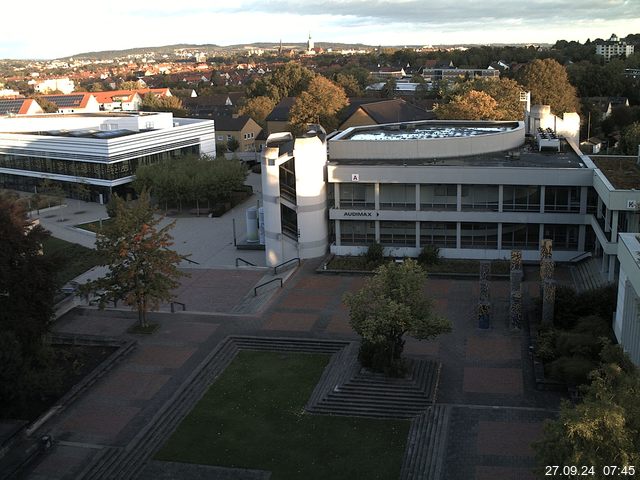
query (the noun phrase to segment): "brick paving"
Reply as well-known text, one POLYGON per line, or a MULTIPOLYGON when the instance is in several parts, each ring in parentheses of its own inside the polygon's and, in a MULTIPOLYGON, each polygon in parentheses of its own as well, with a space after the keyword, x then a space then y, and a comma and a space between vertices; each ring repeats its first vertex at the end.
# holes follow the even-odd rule
MULTIPOLYGON (((288 280, 283 289, 277 289, 271 302, 262 313, 230 316, 224 314, 239 303, 263 273, 254 271, 219 270, 215 273, 198 272, 207 287, 185 289, 185 295, 218 297, 205 300, 218 314, 198 315, 188 312, 150 314, 161 326, 154 335, 133 337, 125 332, 136 320, 134 312, 76 309, 60 319, 54 328, 60 331, 137 338, 137 349, 95 384, 93 388, 42 428, 62 441, 35 466, 28 477, 38 480, 76 478, 79 471, 95 458, 102 445, 124 448, 135 438, 199 364, 230 334, 311 338, 356 339, 348 323, 348 311, 341 300, 344 293, 357 290, 367 280, 365 276, 319 275, 313 271, 319 262, 307 262, 288 280)), ((441 361, 442 369, 437 402, 452 407, 446 434, 443 480, 496 479, 528 479, 534 463, 529 443, 540 437, 543 419, 554 417, 559 401, 557 394, 535 391, 525 332, 510 332, 507 320, 508 302, 508 281, 492 279, 490 286, 492 309, 491 328, 487 331, 479 330, 475 313, 479 281, 429 278, 423 290, 434 299, 434 309, 452 321, 454 331, 429 342, 406 338, 405 354, 441 361)), ((524 290, 527 304, 538 287, 537 278, 526 271, 524 290)), ((191 298, 191 306, 199 303, 191 298)))

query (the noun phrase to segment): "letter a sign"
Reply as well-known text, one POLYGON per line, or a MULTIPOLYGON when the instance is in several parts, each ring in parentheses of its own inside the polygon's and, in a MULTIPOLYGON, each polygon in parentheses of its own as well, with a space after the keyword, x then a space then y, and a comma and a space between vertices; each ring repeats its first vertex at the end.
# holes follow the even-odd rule
POLYGON ((351 174, 351 181, 354 182, 358 182, 359 180, 359 174, 355 173, 353 174, 351 174))

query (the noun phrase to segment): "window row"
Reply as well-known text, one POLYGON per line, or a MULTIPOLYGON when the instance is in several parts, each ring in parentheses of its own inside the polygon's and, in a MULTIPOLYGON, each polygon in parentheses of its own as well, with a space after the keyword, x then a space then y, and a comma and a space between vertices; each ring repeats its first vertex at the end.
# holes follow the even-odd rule
MULTIPOLYGON (((418 233, 420 246, 432 245, 442 248, 457 248, 457 224, 453 222, 419 222, 419 231, 416 231, 416 222, 394 221, 379 221, 380 244, 387 246, 397 246, 416 247, 416 234, 418 233)), ((462 222, 460 226, 460 248, 498 249, 498 223, 482 223, 462 222)), ((540 224, 520 224, 502 223, 501 242, 503 249, 516 249, 535 250, 539 248, 540 224)), ((374 221, 340 221, 340 245, 368 245, 376 242, 376 229, 374 221)), ((575 225, 544 225, 543 238, 553 239, 554 250, 577 250, 579 226, 575 225)))
MULTIPOLYGON (((420 184, 419 188, 420 210, 457 210, 458 194, 458 184, 420 184)), ((461 211, 499 211, 499 185, 461 185, 461 211)), ((505 185, 503 188, 502 211, 524 211, 539 212, 541 207, 541 186, 519 186, 505 185)), ((416 184, 379 184, 379 208, 386 210, 416 210, 416 184)), ((375 209, 375 188, 373 183, 339 183, 339 204, 337 208, 375 209)), ((546 186, 545 191, 544 212, 569 212, 580 213, 580 187, 558 187, 546 186)))
POLYGON ((113 180, 133 175, 139 165, 151 164, 188 154, 199 154, 199 147, 185 147, 180 149, 144 156, 137 158, 110 163, 99 163, 51 158, 0 154, 0 167, 20 170, 65 175, 86 178, 113 180))

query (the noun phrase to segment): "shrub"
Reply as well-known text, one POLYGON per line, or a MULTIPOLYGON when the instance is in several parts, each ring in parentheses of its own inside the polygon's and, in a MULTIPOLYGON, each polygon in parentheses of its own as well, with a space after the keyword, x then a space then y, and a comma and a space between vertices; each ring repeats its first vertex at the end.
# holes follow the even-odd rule
POLYGON ((556 358, 556 339, 557 333, 555 329, 551 328, 552 329, 542 330, 538 333, 536 355, 542 360, 546 362, 552 360, 556 358))
POLYGON ((439 247, 432 245, 425 245, 420 253, 418 257, 418 263, 425 266, 430 266, 438 263, 440 259, 439 247))
POLYGON ((588 379, 588 374, 597 367, 598 363, 590 359, 579 356, 563 356, 553 361, 549 366, 549 376, 557 380, 562 381, 570 385, 580 385, 586 383, 588 379))
POLYGON ((376 242, 369 246, 367 251, 365 255, 367 261, 373 264, 378 265, 382 264, 384 260, 384 250, 382 245, 376 242))

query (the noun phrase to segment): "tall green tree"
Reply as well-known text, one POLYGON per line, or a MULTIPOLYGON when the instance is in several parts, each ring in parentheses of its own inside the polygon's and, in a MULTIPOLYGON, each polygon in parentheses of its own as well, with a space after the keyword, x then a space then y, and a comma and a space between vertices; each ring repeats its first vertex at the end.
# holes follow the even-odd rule
POLYGON ((308 90, 300 94, 294 103, 290 111, 289 122, 295 132, 300 133, 309 123, 320 123, 326 130, 331 131, 336 128, 338 123, 336 115, 338 111, 345 107, 349 103, 343 88, 324 77, 320 76, 316 76, 310 83, 308 90))
POLYGON ((297 62, 291 61, 280 67, 264 77, 256 80, 247 87, 247 97, 252 98, 262 96, 270 97, 275 103, 279 102, 283 97, 290 97, 297 96, 307 89, 311 80, 315 77, 315 73, 297 62))
POLYGON ((536 59, 525 66, 519 73, 517 77, 520 83, 531 92, 531 100, 533 104, 538 104, 549 105, 553 114, 561 114, 567 112, 575 112, 579 111, 579 103, 575 87, 570 83, 565 67, 553 59, 548 58, 542 60, 536 59))
POLYGON ((481 91, 471 90, 465 94, 453 96, 448 103, 443 104, 439 104, 435 110, 438 119, 469 120, 495 120, 497 106, 497 102, 489 95, 481 91))
POLYGON ((155 217, 150 202, 149 194, 144 190, 138 200, 133 202, 126 202, 119 197, 115 199, 115 215, 113 222, 103 227, 96 239, 97 250, 103 255, 104 263, 108 268, 108 272, 102 277, 91 281, 81 286, 81 290, 86 296, 96 295, 100 308, 104 308, 109 302, 122 301, 137 311, 140 327, 148 327, 147 316, 148 311, 157 309, 162 302, 170 302, 174 297, 173 290, 179 286, 178 279, 186 275, 177 268, 183 258, 170 248, 173 244, 170 231, 175 225, 175 221, 160 228, 161 218, 155 217))
POLYGON ((264 128, 266 125, 265 119, 271 112, 277 103, 272 98, 265 96, 258 96, 247 100, 245 104, 240 107, 238 113, 241 115, 247 115, 250 117, 264 128))
POLYGON ((158 96, 152 93, 147 93, 144 97, 141 106, 141 110, 145 111, 164 112, 171 112, 175 116, 182 117, 186 114, 186 110, 183 105, 181 100, 176 96, 158 96))
POLYGON ((563 402, 558 419, 546 423, 542 440, 534 445, 537 461, 541 471, 545 465, 586 465, 595 467, 595 475, 588 478, 607 479, 612 477, 604 474, 603 467, 614 465, 621 468, 632 464, 637 469, 640 462, 640 406, 637 399, 640 395, 640 374, 618 346, 607 346, 603 351, 603 365, 591 373, 591 384, 585 388, 582 402, 573 405, 567 401, 563 402))
POLYGON ((620 141, 619 148, 622 153, 628 155, 638 155, 640 147, 640 122, 635 122, 630 125, 624 128, 620 141))
POLYGON ((49 235, 42 227, 28 220, 21 203, 4 194, 0 194, 0 418, 20 413, 24 399, 35 391, 42 396, 48 393, 54 377, 46 372, 49 358, 43 336, 48 332, 53 314, 54 295, 57 289, 55 282, 55 265, 49 258, 42 255, 42 244, 49 235))
POLYGON ((408 334, 418 339, 428 339, 451 331, 451 323, 434 312, 432 302, 424 296, 423 289, 427 274, 414 260, 410 259, 401 264, 388 263, 379 267, 373 277, 369 278, 358 292, 345 294, 343 301, 349 307, 351 327, 363 338, 359 358, 364 366, 391 374, 400 374, 403 370, 402 352, 404 347, 404 335, 408 334))

